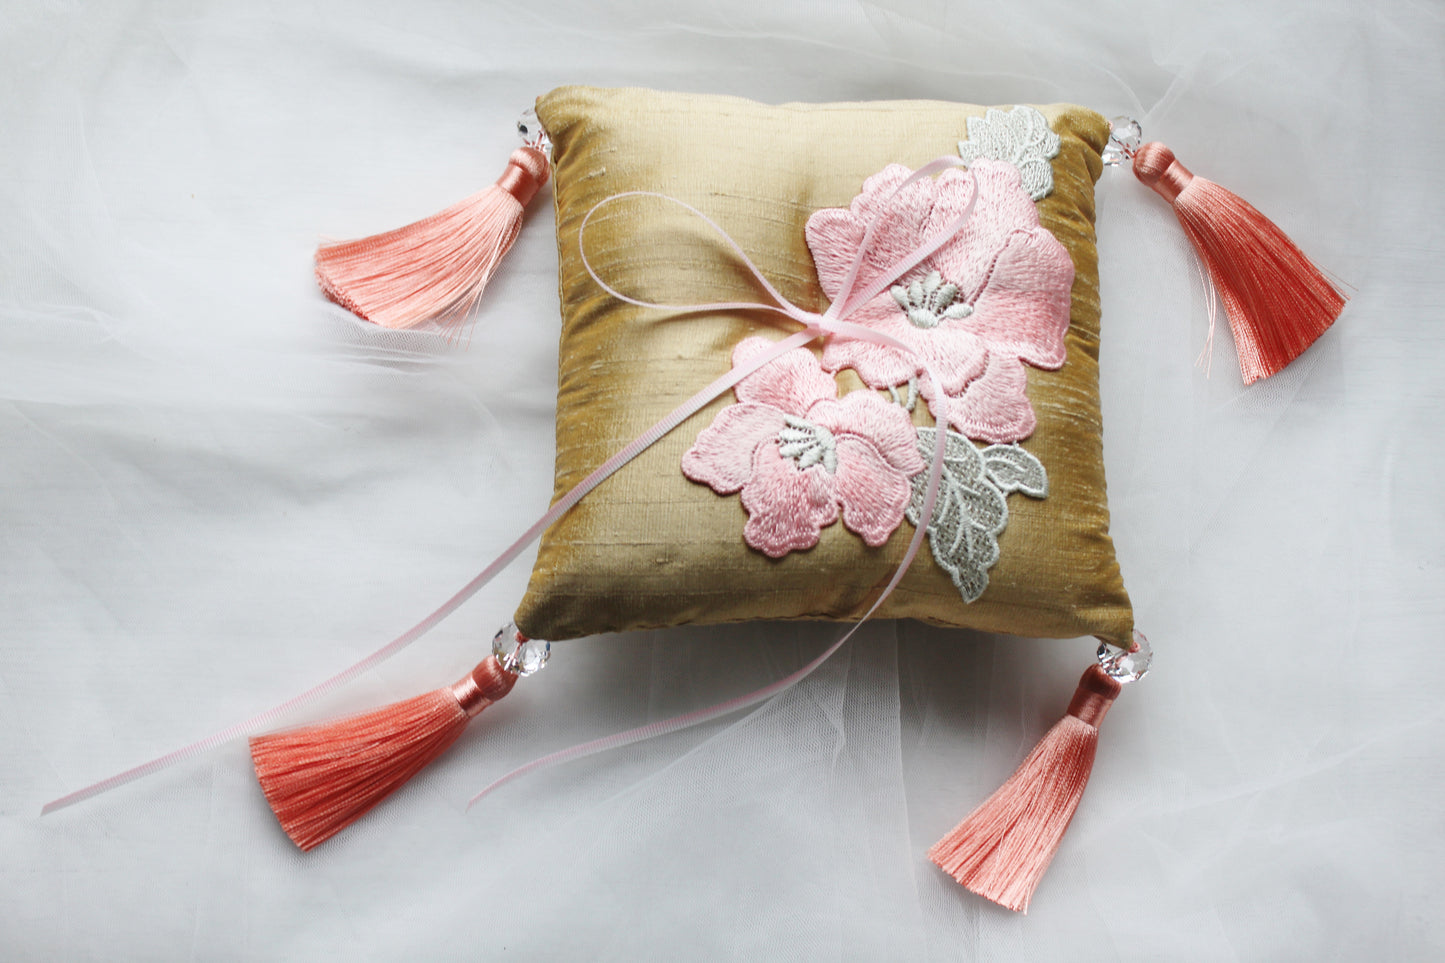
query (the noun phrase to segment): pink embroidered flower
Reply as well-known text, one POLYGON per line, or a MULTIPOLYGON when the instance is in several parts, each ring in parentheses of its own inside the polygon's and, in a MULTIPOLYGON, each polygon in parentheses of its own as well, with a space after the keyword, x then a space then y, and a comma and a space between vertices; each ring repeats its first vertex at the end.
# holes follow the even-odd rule
POLYGON ((811 215, 805 231, 823 289, 830 299, 837 299, 870 220, 877 218, 873 242, 855 285, 860 289, 965 211, 977 181, 979 200, 960 232, 906 277, 852 313, 848 319, 886 333, 911 346, 916 354, 855 339, 830 339, 824 350, 823 365, 829 372, 852 366, 869 386, 880 388, 902 385, 924 372, 919 357, 926 358, 941 381, 944 397, 938 399, 925 377, 919 387, 937 414, 969 438, 998 443, 1014 442, 1031 434, 1037 421, 1027 396, 1024 363, 1052 370, 1063 365, 1074 268, 1067 250, 1040 224, 1037 211, 1013 164, 983 158, 972 163, 969 174, 954 169, 917 182, 889 198, 912 171, 894 164, 868 179, 848 209, 822 209, 811 215))
MULTIPOLYGON (((774 558, 817 545, 821 529, 836 522, 840 509, 845 526, 873 546, 882 545, 902 521, 911 496, 910 478, 926 466, 916 446, 916 431, 904 410, 869 391, 855 391, 837 399, 837 384, 809 350, 800 347, 781 356, 742 380, 734 389, 739 402, 720 411, 681 460, 682 472, 690 479, 707 485, 720 494, 739 493, 749 517, 743 532, 746 543, 774 558)), ((734 368, 769 348, 773 342, 753 336, 739 343, 733 353, 734 368)))

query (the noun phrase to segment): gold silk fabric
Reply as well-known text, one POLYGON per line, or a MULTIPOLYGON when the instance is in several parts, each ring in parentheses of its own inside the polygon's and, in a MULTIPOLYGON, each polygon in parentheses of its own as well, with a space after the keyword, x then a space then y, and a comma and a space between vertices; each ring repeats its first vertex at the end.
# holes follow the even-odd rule
MULTIPOLYGON (((608 295, 588 274, 579 249, 579 227, 595 204, 623 191, 647 191, 673 196, 701 210, 730 234, 783 295, 808 311, 826 309, 804 232, 805 221, 820 207, 847 207, 868 177, 897 162, 914 169, 957 151, 968 119, 986 108, 937 101, 765 106, 737 98, 567 86, 541 97, 536 109, 552 140, 562 316, 557 414, 555 496, 562 495, 618 450, 730 367, 731 349, 749 334, 781 339, 797 326, 766 312, 686 312, 636 307, 608 295)), ((736 401, 731 390, 678 427, 593 491, 546 533, 516 623, 529 636, 554 640, 639 628, 771 619, 856 619, 864 613, 895 570, 915 529, 905 520, 882 547, 870 548, 840 522, 825 528, 816 547, 773 560, 743 543, 746 514, 737 496, 724 496, 683 476, 679 461, 720 409, 736 401)), ((1101 115, 1074 105, 1039 107, 1063 143, 1053 163, 1054 190, 1038 203, 1042 224, 1067 248, 1075 266, 1066 361, 1059 371, 1027 368, 1029 394, 1039 425, 1022 445, 1042 462, 1050 478, 1047 498, 1008 497, 1009 520, 984 594, 968 605, 925 544, 878 615, 1037 638, 1091 635, 1127 645, 1133 618, 1109 534, 1097 379, 1100 318, 1093 194, 1109 129, 1101 115)), ((767 300, 722 239, 700 219, 661 199, 636 197, 610 202, 592 216, 585 233, 586 255, 601 278, 617 290, 640 300, 676 304, 767 300)), ((846 368, 839 376, 840 392, 863 388, 846 368)), ((915 423, 933 423, 920 402, 915 423)))

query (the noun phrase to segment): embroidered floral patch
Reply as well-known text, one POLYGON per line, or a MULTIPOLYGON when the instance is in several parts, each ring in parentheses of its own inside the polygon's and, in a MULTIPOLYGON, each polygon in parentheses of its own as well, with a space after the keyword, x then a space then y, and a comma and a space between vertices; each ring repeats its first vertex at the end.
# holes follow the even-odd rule
POLYGON ((829 339, 822 364, 830 372, 851 366, 870 387, 885 389, 912 382, 924 369, 924 358, 941 380, 941 395, 926 379, 918 386, 937 417, 969 438, 996 443, 1012 443, 1031 435, 1037 419, 1027 396, 1024 363, 1051 370, 1063 365, 1074 268, 1067 250, 1040 223, 1037 209, 1023 186, 1018 166, 985 157, 973 163, 968 173, 950 170, 899 189, 912 172, 896 164, 869 178, 849 207, 818 210, 808 220, 805 232, 825 295, 837 299, 871 221, 874 237, 856 281, 859 289, 965 212, 977 188, 978 200, 961 230, 902 281, 859 308, 849 320, 883 332, 909 346, 911 352, 858 339, 829 339))
MULTIPOLYGON (((988 586, 988 571, 999 559, 998 535, 1005 529, 1008 517, 1006 494, 1017 491, 1038 499, 1047 496, 1047 477, 1041 462, 1018 445, 992 445, 979 451, 966 437, 947 431, 944 470, 933 512, 926 528, 936 563, 949 573, 965 602, 974 602, 988 586)), ((928 475, 926 471, 914 476, 907 516, 915 526, 921 524, 928 475)), ((917 428, 919 452, 924 461, 932 460, 938 433, 934 428, 917 428)))
MULTIPOLYGON (((912 492, 909 479, 924 468, 915 429, 904 410, 870 391, 854 391, 838 399, 836 382, 805 347, 787 352, 742 380, 734 389, 738 403, 723 409, 684 455, 681 466, 685 476, 722 494, 739 493, 748 517, 743 533, 746 544, 774 558, 816 545, 822 529, 834 523, 841 513, 844 525, 872 546, 882 545, 901 523, 912 492)), ((738 366, 772 345, 766 338, 754 337, 741 341, 733 352, 733 366, 738 366)))
MULTIPOLYGON (((1008 160, 978 155, 967 173, 953 170, 903 186, 913 172, 897 164, 868 179, 848 209, 821 209, 810 218, 805 229, 824 293, 837 300, 870 229, 872 240, 852 281, 855 289, 868 285, 970 210, 956 234, 907 275, 849 314, 849 321, 877 330, 905 347, 836 336, 825 342, 822 363, 806 348, 791 350, 743 379, 735 389, 738 403, 721 410, 684 456, 683 474, 723 495, 738 493, 748 516, 743 533, 746 544, 774 558, 817 545, 822 529, 838 520, 872 546, 884 544, 905 518, 926 529, 934 559, 949 574, 966 603, 984 593, 1008 517, 1007 495, 1017 491, 1038 499, 1047 495, 1047 475, 1038 460, 1015 443, 1031 434, 1037 421, 1027 395, 1025 364, 1055 369, 1064 363, 1074 265, 1067 251, 1041 224, 1017 162, 1033 156, 1021 148, 1008 160), (932 513, 924 518, 927 471, 941 430, 945 444, 943 476, 932 513), (889 390, 897 405, 870 390, 839 396, 833 372, 852 367, 870 388, 889 390), (920 391, 940 427, 915 429, 908 414, 920 391), (930 368, 938 382, 918 376, 930 368), (977 448, 970 438, 995 444, 977 448), (907 401, 895 390, 907 384, 907 401)), ((735 369, 769 348, 772 342, 755 337, 742 341, 732 354, 735 369)), ((1027 116, 994 111, 984 120, 1027 132, 1034 130, 1027 116)), ((980 150, 1003 141, 980 126, 980 150)), ((1046 137, 1030 140, 1035 155, 1049 147, 1046 137)))
POLYGON ((978 159, 989 158, 1010 163, 1019 168, 1023 187, 1035 201, 1041 199, 1053 190, 1052 160, 1060 151, 1061 139, 1049 126, 1043 114, 1033 107, 1019 105, 1008 111, 990 107, 983 118, 971 117, 967 119, 967 139, 958 143, 960 157, 971 167, 978 159))

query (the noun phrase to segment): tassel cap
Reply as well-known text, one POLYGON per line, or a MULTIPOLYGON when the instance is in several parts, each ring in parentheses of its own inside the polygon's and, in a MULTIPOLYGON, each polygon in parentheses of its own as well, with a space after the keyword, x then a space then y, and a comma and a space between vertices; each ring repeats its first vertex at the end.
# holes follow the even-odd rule
POLYGON ((1100 725, 1111 706, 1122 690, 1120 682, 1106 674, 1100 666, 1094 664, 1085 671, 1067 710, 1068 714, 1095 728, 1100 725))
POLYGON ((1160 142, 1151 142, 1141 146, 1134 156, 1133 171, 1138 179, 1172 204, 1175 200, 1194 179, 1194 175, 1178 161, 1170 148, 1160 142))
POLYGON ((517 674, 507 671, 494 655, 479 664, 466 676, 450 687, 451 694, 469 718, 473 718, 489 706, 509 693, 518 678, 517 674))
POLYGON ((525 208, 550 177, 550 165, 545 154, 541 150, 531 147, 522 147, 513 151, 509 158, 507 168, 497 180, 496 185, 512 195, 525 208))

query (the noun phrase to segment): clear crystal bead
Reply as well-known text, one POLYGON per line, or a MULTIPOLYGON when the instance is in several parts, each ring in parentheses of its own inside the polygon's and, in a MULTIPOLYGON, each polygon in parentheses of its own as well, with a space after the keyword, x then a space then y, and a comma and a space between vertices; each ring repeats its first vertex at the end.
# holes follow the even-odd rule
POLYGON ((492 645, 492 653, 507 670, 521 676, 528 676, 540 670, 548 661, 550 654, 550 641, 528 638, 521 633, 514 623, 509 623, 496 632, 492 645))
POLYGON ((1100 666, 1107 675, 1121 683, 1127 683, 1139 680, 1149 671, 1152 659, 1152 648, 1147 638, 1137 630, 1133 630, 1133 648, 1125 649, 1114 646, 1106 642, 1101 642, 1096 653, 1100 666))
POLYGON ((525 145, 538 148, 550 156, 551 148, 550 139, 534 108, 529 108, 522 113, 517 122, 516 127, 518 135, 525 145))
POLYGON ((1128 117, 1120 116, 1111 121, 1110 139, 1102 153, 1103 161, 1106 166, 1117 166, 1131 160, 1142 143, 1142 129, 1138 121, 1128 117))

